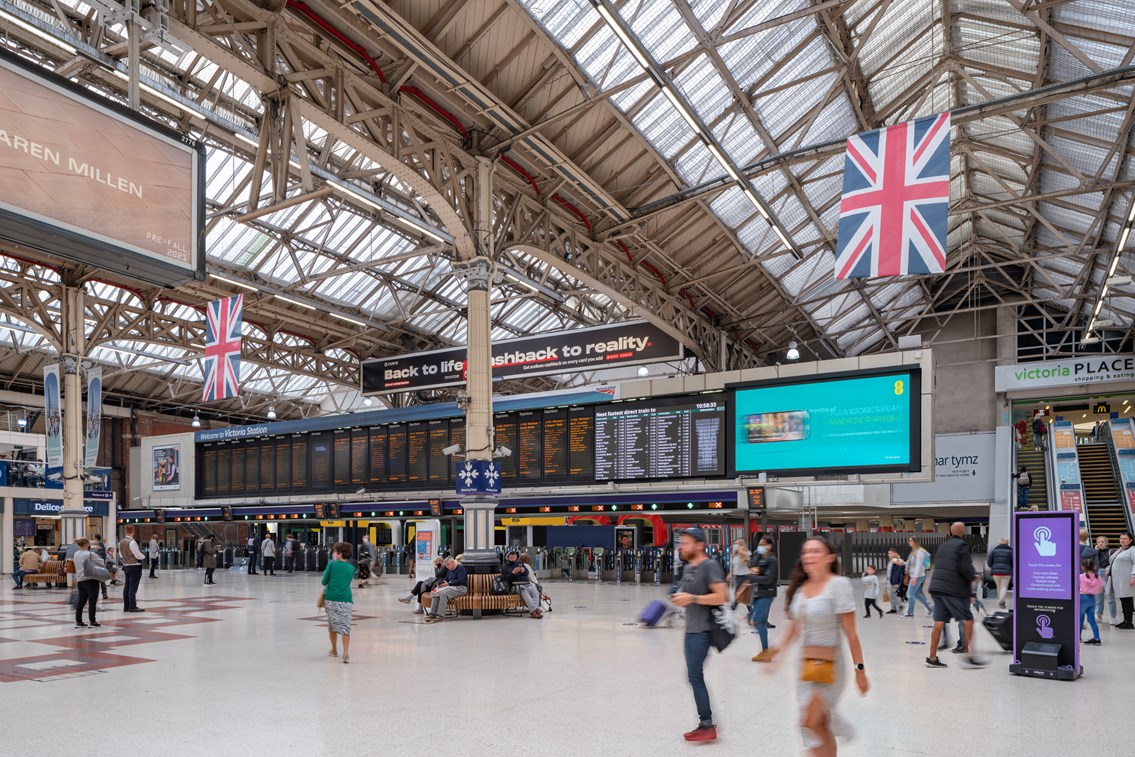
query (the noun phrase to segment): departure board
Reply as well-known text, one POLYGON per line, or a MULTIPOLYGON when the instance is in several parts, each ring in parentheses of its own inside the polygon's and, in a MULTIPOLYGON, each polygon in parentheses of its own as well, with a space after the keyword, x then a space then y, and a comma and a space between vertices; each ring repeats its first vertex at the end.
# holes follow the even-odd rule
POLYGON ((494 430, 495 442, 497 446, 505 447, 512 451, 511 455, 497 460, 501 468, 502 484, 506 486, 515 482, 517 474, 518 448, 516 435, 517 423, 516 414, 499 414, 494 417, 494 430))
POLYGON ((442 451, 449 446, 449 421, 445 419, 436 419, 428 422, 429 452, 429 484, 434 485, 445 485, 449 479, 449 459, 442 451))
POLYGON ((388 427, 387 465, 388 482, 392 484, 404 484, 407 479, 407 463, 406 424, 393 424, 388 427))
POLYGON ((725 469, 724 441, 725 399, 670 398, 597 407, 595 411, 595 478, 600 481, 708 477, 723 476, 725 469))
POLYGON ((524 411, 517 414, 517 446, 513 448, 513 453, 517 458, 518 463, 517 478, 518 483, 536 483, 542 479, 543 465, 542 420, 543 413, 539 411, 524 411))
POLYGON ((369 436, 369 450, 370 464, 369 476, 371 484, 388 484, 387 469, 387 430, 383 427, 371 429, 369 436))
POLYGON ((245 462, 246 457, 244 445, 238 445, 231 449, 231 493, 235 495, 243 495, 245 492, 246 471, 245 462))
POLYGON ((350 463, 351 461, 350 452, 351 439, 349 430, 336 430, 333 435, 333 480, 336 488, 350 487, 351 479, 350 463))
POLYGON ((313 434, 309 439, 308 446, 310 453, 309 484, 313 490, 328 490, 332 482, 331 474, 332 442, 331 434, 313 434))
POLYGON ((569 478, 574 481, 592 481, 595 477, 595 433, 594 410, 591 406, 571 407, 568 412, 569 478))
POLYGON ((261 446, 259 442, 244 442, 245 455, 246 487, 246 493, 251 494, 255 494, 261 490, 260 479, 260 460, 261 446))
POLYGON ((226 449, 224 454, 218 454, 217 463, 217 487, 218 493, 228 497, 231 493, 231 457, 226 449))
POLYGON ((289 438, 285 438, 276 440, 275 451, 276 467, 275 474, 275 489, 281 491, 289 489, 292 481, 291 472, 291 442, 289 438))
POLYGON ((276 446, 272 439, 267 439, 261 444, 260 459, 260 486, 262 491, 270 492, 276 488, 276 454, 275 450, 276 446))
POLYGON ((350 483, 351 487, 364 486, 369 482, 369 456, 368 433, 367 428, 352 429, 350 443, 350 483))
POLYGON ((566 409, 543 410, 543 455, 542 470, 544 479, 554 481, 567 479, 569 463, 568 438, 568 413, 566 409))
POLYGON ((406 479, 408 483, 423 485, 427 482, 429 457, 428 444, 428 430, 426 422, 412 422, 407 425, 407 474, 406 479))
POLYGON ((308 488, 307 465, 307 441, 304 437, 294 436, 291 441, 291 489, 296 490, 304 490, 308 488))
POLYGON ((202 461, 202 465, 200 478, 201 482, 201 490, 204 496, 213 496, 217 494, 217 482, 216 471, 218 452, 217 446, 212 445, 204 445, 201 455, 202 461))

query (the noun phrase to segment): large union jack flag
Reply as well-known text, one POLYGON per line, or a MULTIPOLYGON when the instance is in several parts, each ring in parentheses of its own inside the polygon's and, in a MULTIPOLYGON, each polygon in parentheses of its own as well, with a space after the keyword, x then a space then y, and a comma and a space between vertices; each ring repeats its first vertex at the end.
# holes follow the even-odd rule
POLYGON ((940 273, 945 269, 950 160, 950 113, 944 113, 850 137, 847 142, 835 270, 836 279, 879 277, 913 274, 940 273))
POLYGON ((203 402, 235 397, 239 389, 239 372, 242 343, 242 310, 243 294, 208 303, 206 311, 207 316, 204 364, 204 379, 203 402))

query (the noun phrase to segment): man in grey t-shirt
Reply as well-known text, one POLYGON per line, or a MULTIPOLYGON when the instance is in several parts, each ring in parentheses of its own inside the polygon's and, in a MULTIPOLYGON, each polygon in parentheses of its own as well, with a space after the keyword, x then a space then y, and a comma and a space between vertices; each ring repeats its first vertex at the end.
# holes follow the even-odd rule
POLYGON ((676 606, 687 607, 685 645, 685 658, 689 683, 692 687, 700 723, 694 730, 683 734, 686 741, 711 741, 716 739, 716 728, 713 722, 709 696, 704 677, 704 664, 711 646, 711 631, 714 621, 711 609, 727 603, 727 586, 721 565, 706 555, 706 537, 703 529, 694 527, 682 531, 678 547, 681 559, 687 563, 679 590, 671 599, 676 606))

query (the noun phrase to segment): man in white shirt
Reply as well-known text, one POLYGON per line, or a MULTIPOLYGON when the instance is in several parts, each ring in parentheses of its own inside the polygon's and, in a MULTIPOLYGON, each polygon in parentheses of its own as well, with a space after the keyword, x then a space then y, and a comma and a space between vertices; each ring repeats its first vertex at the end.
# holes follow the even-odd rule
POLYGON ((269 533, 261 545, 261 551, 263 558, 263 574, 268 575, 275 576, 274 570, 276 550, 274 538, 274 534, 269 533))
POLYGON ((124 582, 123 595, 125 612, 144 612, 145 610, 137 607, 136 596, 141 581, 143 554, 134 538, 135 529, 134 525, 127 525, 124 530, 124 537, 119 543, 118 553, 123 566, 124 582))

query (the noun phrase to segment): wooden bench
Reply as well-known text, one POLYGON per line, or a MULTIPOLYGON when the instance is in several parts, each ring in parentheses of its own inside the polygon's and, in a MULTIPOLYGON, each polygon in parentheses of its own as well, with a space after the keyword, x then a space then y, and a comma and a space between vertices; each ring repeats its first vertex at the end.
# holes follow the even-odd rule
POLYGON ((66 574, 64 571, 64 561, 60 560, 48 560, 43 565, 38 573, 28 574, 22 577, 25 585, 32 583, 46 583, 49 589, 56 585, 66 587, 66 574))
POLYGON ((516 610, 525 612, 527 611, 522 598, 519 594, 512 593, 506 594, 493 594, 492 589, 493 580, 498 574, 469 574, 467 578, 469 591, 464 596, 449 600, 447 609, 458 611, 471 611, 474 618, 481 619, 483 610, 498 610, 504 612, 516 610))

